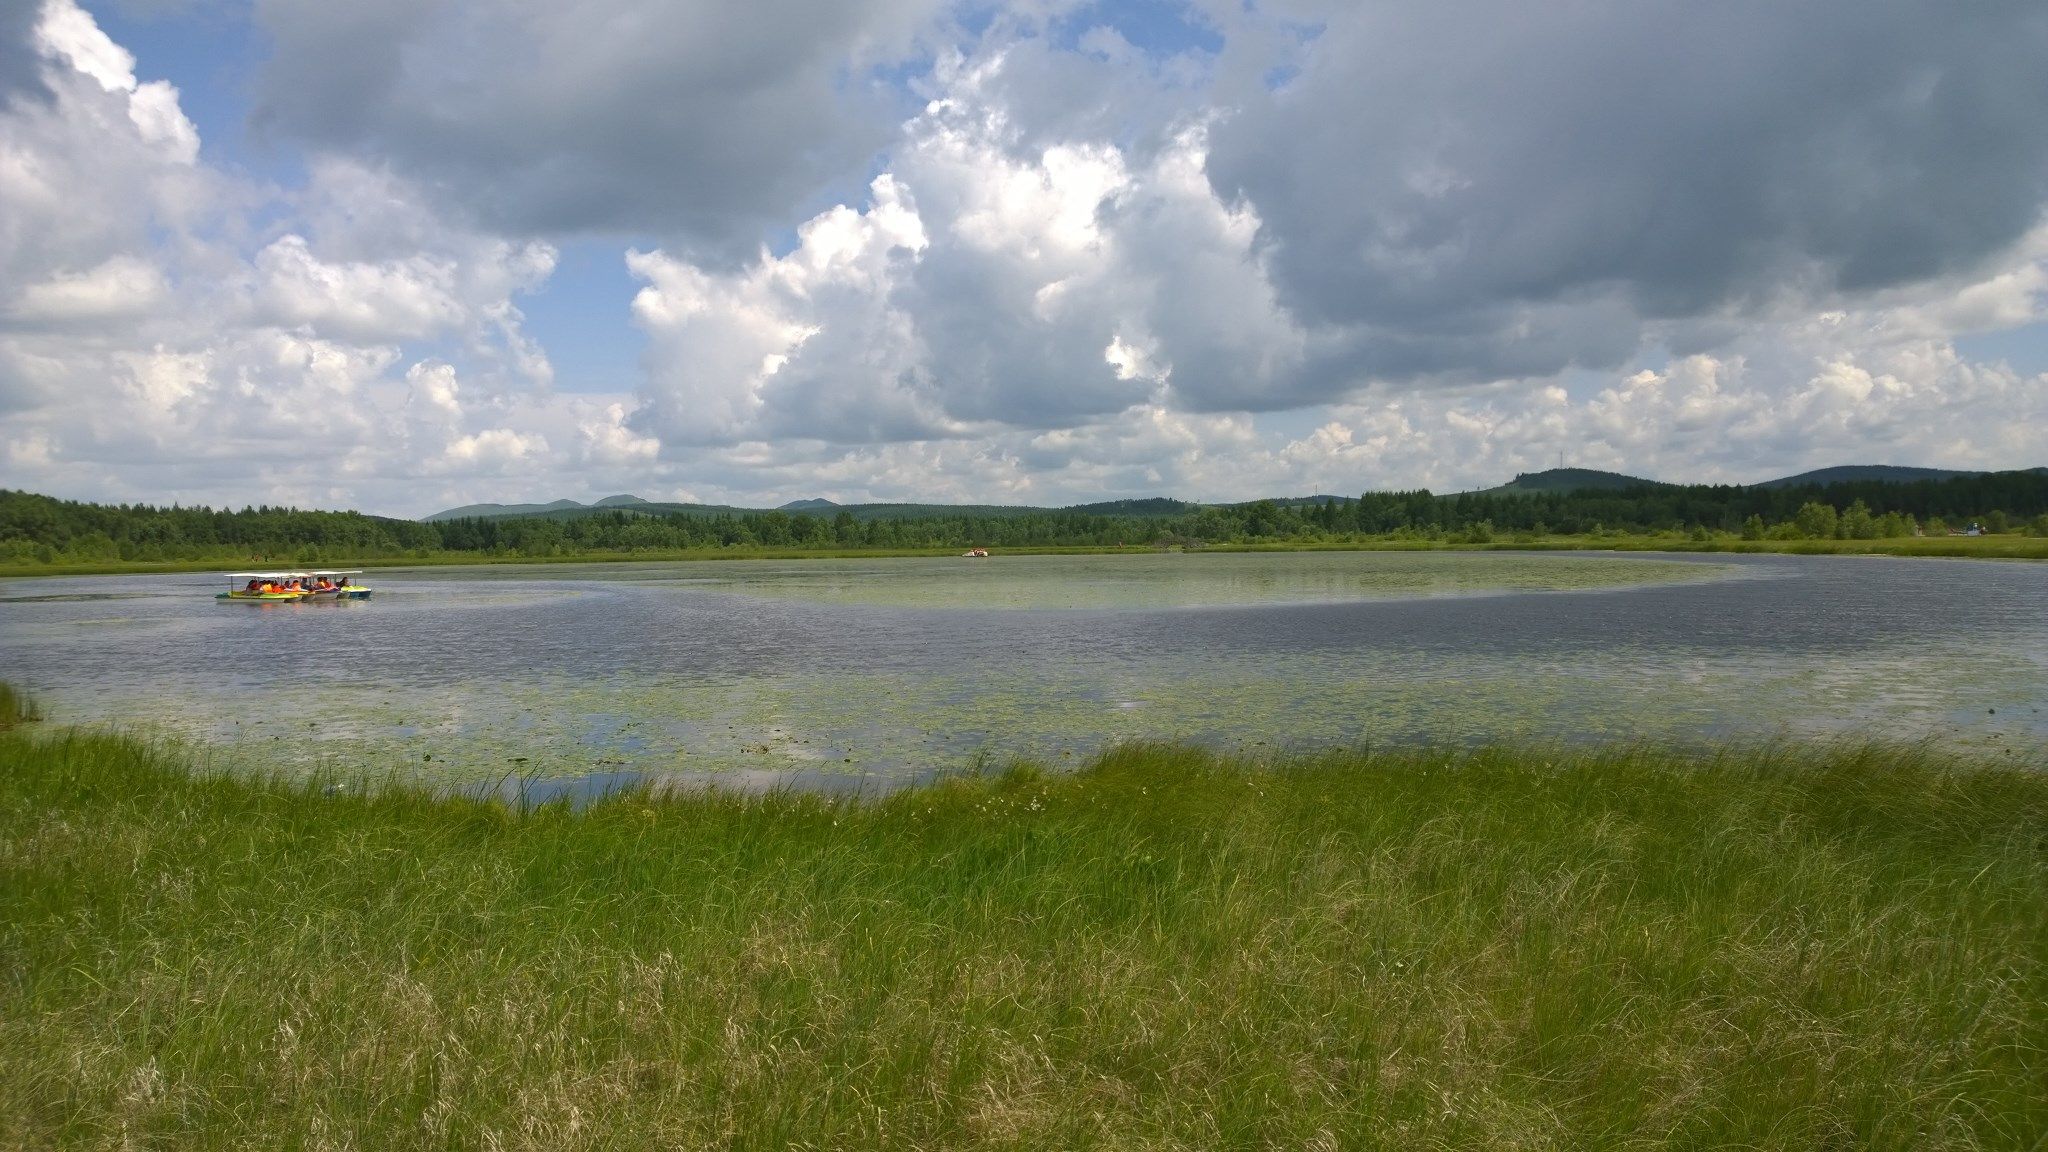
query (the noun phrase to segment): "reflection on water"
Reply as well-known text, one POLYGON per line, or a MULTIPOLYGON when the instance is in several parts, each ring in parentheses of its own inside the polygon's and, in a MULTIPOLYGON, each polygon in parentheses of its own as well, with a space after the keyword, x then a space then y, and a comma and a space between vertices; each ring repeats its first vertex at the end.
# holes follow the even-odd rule
POLYGON ((1937 739, 2036 757, 2048 731, 2048 565, 1821 557, 1646 558, 1591 555, 1325 553, 530 566, 376 572, 377 599, 357 604, 263 607, 215 604, 208 575, 15 581, 0 589, 0 675, 36 690, 58 718, 120 721, 203 741, 223 766, 407 776, 581 802, 623 782, 873 792, 975 763, 1027 755, 1062 764, 1118 739, 1178 739, 1252 750, 1367 742, 1665 739, 1841 731, 1937 739), (104 595, 131 596, 109 620, 104 595))

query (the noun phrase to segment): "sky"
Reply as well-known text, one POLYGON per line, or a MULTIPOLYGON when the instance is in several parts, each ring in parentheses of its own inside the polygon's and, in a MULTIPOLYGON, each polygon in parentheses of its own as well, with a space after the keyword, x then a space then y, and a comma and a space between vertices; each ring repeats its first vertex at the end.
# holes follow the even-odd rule
POLYGON ((2048 9, 2034 0, 1638 0, 1374 2, 1323 0, 837 0, 0 0, 0 486, 97 501, 344 508, 409 517, 464 503, 610 496, 767 506, 802 498, 1061 504, 1158 494, 1213 501, 1400 488, 1468 490, 1562 462, 1675 481, 1747 482, 1844 462, 1997 469, 2048 466, 2048 9))

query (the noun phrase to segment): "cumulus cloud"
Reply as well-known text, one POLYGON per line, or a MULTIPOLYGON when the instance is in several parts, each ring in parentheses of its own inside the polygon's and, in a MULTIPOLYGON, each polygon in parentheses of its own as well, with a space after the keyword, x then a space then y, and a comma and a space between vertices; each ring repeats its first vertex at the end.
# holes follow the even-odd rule
POLYGON ((118 254, 89 269, 76 272, 56 269, 47 279, 22 285, 6 308, 9 319, 30 324, 44 323, 59 324, 75 321, 102 321, 145 316, 164 301, 167 290, 161 271, 151 263, 128 254, 118 254))
POLYGON ((112 498, 272 498, 287 490, 330 504, 350 502, 416 475, 498 474, 545 454, 544 424, 590 418, 584 403, 549 407, 547 358, 523 335, 513 298, 546 280, 555 256, 547 244, 504 240, 440 222, 399 180, 342 160, 322 160, 292 199, 208 167, 173 87, 136 78, 134 58, 70 0, 46 0, 31 33, 43 97, 10 99, 0 111, 0 291, 0 406, 9 412, 5 481, 112 498), (407 399, 408 344, 446 345, 466 366, 460 402, 452 365, 440 364, 409 374, 413 385, 443 369, 434 421, 418 421, 407 399), (264 214, 289 210, 297 229, 265 235, 264 214))
MULTIPOLYGON (((1708 351, 1609 372, 1425 389, 1373 386, 1337 404, 1304 407, 1308 421, 1188 411, 1169 402, 1170 391, 1115 413, 1051 429, 983 427, 955 438, 874 445, 838 445, 826 438, 759 440, 701 449, 652 469, 708 499, 771 502, 816 494, 840 500, 1007 500, 1054 504, 1167 493, 1198 499, 1236 500, 1257 494, 1338 493, 1416 486, 1453 491, 1496 485, 1521 472, 1552 467, 1561 451, 1569 463, 1676 481, 1749 482, 1841 462, 1913 462, 1993 470, 2048 459, 2048 374, 1974 362, 1957 351, 1947 325, 1964 316, 2030 323, 2048 322, 2048 296, 2039 289, 2038 234, 1980 275, 1892 291, 1856 307, 1820 311, 1747 326, 1708 351)), ((1656 329, 1652 338, 1665 343, 1687 333, 1656 329)))
POLYGON ((856 440, 882 438, 892 423, 912 437, 935 429, 932 416, 920 410, 916 343, 908 318, 890 303, 896 279, 927 243, 915 206, 894 179, 884 175, 873 183, 873 203, 864 213, 836 207, 801 226, 797 247, 783 258, 764 253, 753 266, 720 276, 660 253, 628 253, 628 266, 649 284, 634 300, 634 315, 654 339, 650 364, 655 379, 640 421, 676 445, 731 440, 807 418, 856 440))
POLYGON ((304 178, 278 188, 215 165, 174 89, 70 0, 0 13, 0 482, 104 499, 286 500, 408 513, 477 500, 611 494, 761 503, 804 497, 1059 502, 1166 493, 1210 499, 1424 484, 1440 490, 1489 485, 1557 459, 1672 479, 1749 479, 1852 459, 2000 468, 2048 461, 2048 376, 1962 356, 1956 337, 2048 323, 2048 41, 2038 5, 1621 5, 1190 3, 1162 50, 1112 5, 999 5, 949 11, 936 0, 752 6, 589 0, 569 5, 258 1, 277 51, 257 81, 256 129, 303 150, 304 178), (563 395, 522 311, 555 274, 559 238, 594 231, 638 236, 620 256, 638 291, 616 321, 645 335, 644 378, 607 394, 563 395))
POLYGON ((1221 409, 1279 406, 1309 340, 1279 306, 1252 246, 1259 222, 1245 205, 1220 203, 1202 177, 1206 128, 1188 123, 1141 158, 1106 140, 1039 145, 989 93, 1006 62, 1001 55, 975 62, 957 59, 940 68, 947 85, 906 127, 891 170, 876 180, 865 208, 834 207, 800 226, 795 249, 725 273, 660 252, 630 254, 629 267, 648 284, 635 301, 635 318, 652 338, 648 397, 636 420, 666 443, 685 445, 785 436, 873 442, 959 436, 1003 426, 1058 429, 1171 398, 1182 406, 1221 409))
POLYGON ((1459 0, 1431 5, 1302 5, 1322 29, 1290 82, 1251 97, 1214 131, 1209 176, 1224 197, 1246 196, 1262 217, 1261 239, 1286 305, 1306 322, 1346 327, 1353 344, 1326 367, 1325 394, 1339 394, 1353 378, 1482 380, 1619 364, 1636 350, 1643 321, 1734 310, 1755 313, 1834 291, 1863 292, 1965 269, 2001 252, 2037 221, 2048 192, 2048 20, 2038 5, 2014 0, 1977 5, 1598 2, 1565 6, 1459 0))

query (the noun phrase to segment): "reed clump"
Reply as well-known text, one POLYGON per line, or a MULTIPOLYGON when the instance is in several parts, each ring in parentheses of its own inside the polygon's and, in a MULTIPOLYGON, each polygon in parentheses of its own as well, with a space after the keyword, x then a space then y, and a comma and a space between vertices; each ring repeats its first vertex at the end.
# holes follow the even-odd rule
POLYGON ((0 1141, 6 1147, 831 1148, 2030 1148, 2048 1131, 2048 775, 1899 747, 1752 747, 1705 755, 1646 750, 1341 753, 1246 763, 1180 747, 1123 747, 1070 775, 1014 769, 860 803, 800 795, 620 794, 578 813, 557 805, 528 811, 397 788, 343 790, 196 775, 178 753, 115 736, 18 728, 0 736, 0 1141))
POLYGON ((31 695, 6 682, 0 682, 0 730, 10 729, 20 724, 36 722, 41 719, 40 708, 31 695))

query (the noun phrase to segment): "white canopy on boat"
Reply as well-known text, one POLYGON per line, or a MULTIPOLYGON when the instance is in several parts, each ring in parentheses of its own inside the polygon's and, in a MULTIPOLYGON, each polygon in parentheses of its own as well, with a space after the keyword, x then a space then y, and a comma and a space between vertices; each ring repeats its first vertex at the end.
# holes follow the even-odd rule
POLYGON ((225 574, 227 579, 234 580, 258 579, 277 580, 284 579, 303 578, 314 574, 300 571, 262 571, 260 572, 234 572, 225 574))
POLYGON ((336 570, 320 569, 311 571, 309 574, 315 576, 330 576, 362 574, 363 570, 358 569, 344 570, 336 570))

